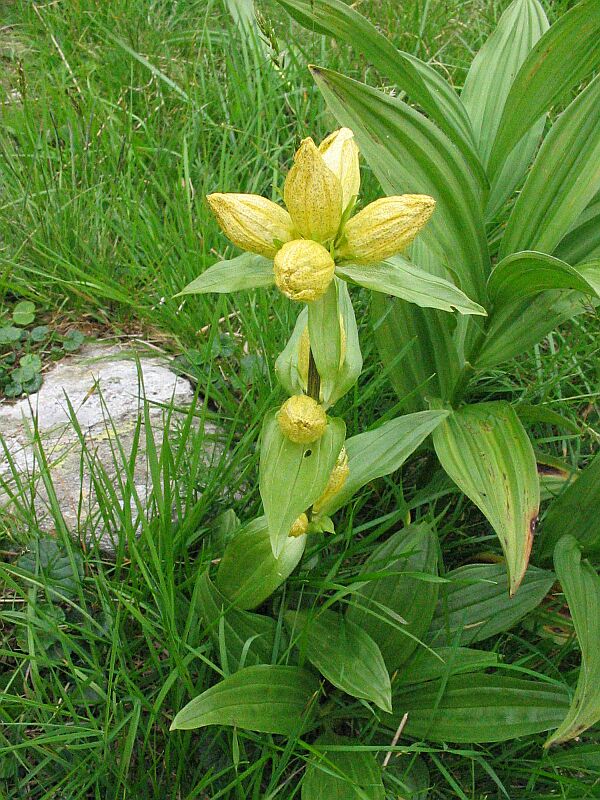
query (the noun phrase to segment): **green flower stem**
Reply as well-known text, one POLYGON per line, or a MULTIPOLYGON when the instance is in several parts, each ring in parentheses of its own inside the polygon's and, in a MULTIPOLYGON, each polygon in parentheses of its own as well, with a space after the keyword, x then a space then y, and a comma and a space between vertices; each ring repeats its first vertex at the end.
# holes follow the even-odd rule
POLYGON ((318 402, 320 401, 320 376, 317 369, 316 363, 313 356, 312 347, 309 351, 308 378, 308 387, 307 385, 308 395, 318 402))

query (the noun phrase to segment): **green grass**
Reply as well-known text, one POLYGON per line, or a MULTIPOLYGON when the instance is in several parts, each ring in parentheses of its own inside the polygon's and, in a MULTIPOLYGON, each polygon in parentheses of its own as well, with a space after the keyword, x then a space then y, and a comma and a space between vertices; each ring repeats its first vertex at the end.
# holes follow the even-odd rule
MULTIPOLYGON (((248 191, 277 198, 294 149, 304 135, 322 136, 335 125, 310 80, 305 64, 311 59, 379 84, 380 78, 353 54, 294 28, 272 2, 260 6, 282 48, 271 57, 239 34, 219 0, 79 2, 34 4, 1 2, 0 56, 3 64, 0 146, 0 314, 28 298, 54 320, 87 320, 104 333, 135 332, 175 354, 189 353, 200 399, 189 415, 169 417, 162 452, 147 443, 155 489, 137 541, 129 500, 138 508, 127 453, 117 453, 126 511, 117 505, 110 480, 95 468, 105 525, 123 542, 114 564, 93 547, 84 551, 72 542, 59 515, 54 513, 55 537, 41 533, 26 483, 16 487, 13 509, 0 517, 0 798, 136 800, 299 797, 303 745, 229 729, 168 733, 174 713, 219 675, 218 655, 209 644, 194 601, 197 577, 223 551, 218 516, 231 508, 244 520, 258 513, 256 432, 266 410, 281 399, 272 366, 293 324, 294 310, 275 293, 260 292, 215 298, 173 299, 176 293, 214 260, 231 252, 202 199, 210 191, 248 191), (220 424, 225 455, 205 464, 203 429, 191 423, 194 414, 220 424)), ((496 543, 468 503, 455 496, 424 454, 399 475, 380 481, 344 511, 335 537, 314 543, 304 562, 317 567, 295 574, 288 589, 328 593, 335 582, 349 577, 383 533, 410 515, 435 521, 449 569, 496 543)), ((541 448, 581 466, 598 443, 598 321, 590 314, 556 332, 530 354, 478 383, 480 394, 546 404, 584 425, 581 438, 538 425, 533 430, 541 448)), ((600 767, 563 771, 536 737, 500 745, 454 748, 411 745, 410 752, 423 752, 430 770, 430 798, 595 798, 600 791, 600 767)), ((366 0, 358 6, 400 46, 431 61, 460 86, 469 61, 507 1, 366 0)), ((572 641, 561 646, 531 630, 554 619, 552 609, 541 609, 527 626, 501 636, 493 645, 512 664, 574 685, 577 658, 572 641)), ((394 413, 397 403, 378 364, 368 325, 368 297, 360 295, 357 303, 366 368, 358 387, 336 407, 353 434, 394 413)), ((406 761, 392 759, 386 771, 387 796, 396 798, 406 761)), ((375 727, 361 736, 365 745, 390 743, 375 727)), ((374 197, 378 186, 365 168, 365 195, 374 197)), ((547 2, 551 17, 565 11, 570 2, 547 2)), ((596 742, 591 731, 582 743, 596 742)))

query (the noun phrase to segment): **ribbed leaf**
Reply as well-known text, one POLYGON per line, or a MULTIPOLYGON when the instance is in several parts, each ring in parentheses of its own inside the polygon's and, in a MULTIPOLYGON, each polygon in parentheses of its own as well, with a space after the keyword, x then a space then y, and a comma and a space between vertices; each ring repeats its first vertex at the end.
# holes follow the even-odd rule
POLYGON ((526 432, 514 411, 508 403, 500 401, 466 406, 452 413, 433 433, 434 446, 442 467, 461 489, 484 513, 499 537, 506 560, 511 594, 515 593, 524 575, 528 564, 539 507, 539 484, 534 453, 526 432))
POLYGON ((215 263, 206 270, 197 278, 187 285, 177 296, 192 294, 213 293, 226 293, 273 285, 274 281, 273 262, 262 256, 250 253, 245 253, 235 258, 215 263))
POLYGON ((319 691, 319 681, 313 673, 295 666, 256 665, 245 668, 231 675, 189 702, 176 716, 170 730, 188 730, 213 725, 227 725, 253 731, 294 736, 300 733, 311 706, 319 691))
POLYGON ((511 628, 539 605, 550 590, 555 579, 553 573, 530 566, 518 590, 513 597, 509 597, 505 566, 500 564, 469 564, 451 571, 444 576, 452 582, 441 585, 439 598, 428 634, 428 640, 434 644, 467 645, 482 641, 511 628))
POLYGON ((362 53, 380 72, 391 80, 429 115, 462 152, 481 185, 486 185, 485 176, 475 150, 470 122, 467 113, 454 89, 433 67, 410 54, 399 50, 369 22, 350 6, 338 0, 277 0, 300 23, 309 30, 333 37, 339 42, 348 43, 362 53))
POLYGON ((302 800, 384 800, 385 792, 382 781, 381 770, 373 754, 356 749, 356 740, 330 734, 323 734, 313 745, 323 752, 309 762, 302 783, 302 800), (338 747, 347 746, 347 750, 327 750, 327 745, 338 747))
POLYGON ((473 355, 472 362, 477 369, 487 370, 528 350, 550 332, 563 322, 585 312, 590 306, 589 299, 580 293, 563 290, 549 290, 537 295, 515 301, 493 311, 490 316, 489 323, 485 338, 478 352, 473 355))
POLYGON ((201 577, 198 598, 200 615, 217 651, 223 646, 227 657, 227 666, 229 671, 236 672, 242 664, 246 666, 263 663, 271 663, 276 639, 277 623, 273 618, 240 610, 232 606, 231 602, 222 594, 212 582, 207 572, 201 577))
POLYGON ((320 610, 313 612, 304 611, 290 612, 285 613, 285 621, 289 631, 301 652, 321 673, 333 685, 352 696, 371 701, 385 711, 391 712, 391 690, 389 674, 379 648, 367 632, 334 611, 320 610))
POLYGON ((498 263, 488 279, 488 292, 491 304, 498 306, 503 306, 529 296, 553 289, 572 289, 587 294, 596 295, 596 286, 587 279, 585 273, 552 256, 532 251, 524 251, 508 256, 498 263))
POLYGON ((442 278, 424 271, 402 256, 396 256, 388 261, 375 264, 361 265, 346 264, 337 266, 336 273, 341 277, 363 287, 400 298, 425 308, 434 308, 449 312, 456 311, 462 314, 486 315, 485 309, 471 300, 457 287, 442 278))
POLYGON ((468 674, 450 678, 445 686, 443 681, 435 681, 400 690, 394 697, 394 716, 385 722, 395 731, 403 715, 408 712, 408 718, 404 733, 416 738, 439 742, 444 741, 463 743, 497 742, 530 735, 551 729, 560 721, 568 707, 568 694, 565 689, 552 684, 520 679, 493 674, 468 674))
POLYGON ((536 0, 514 0, 503 14, 496 27, 472 62, 466 77, 461 98, 471 120, 475 140, 484 165, 487 164, 498 128, 505 103, 515 76, 532 47, 549 26, 542 5, 536 0))
POLYGON ((512 84, 501 118, 489 163, 490 175, 496 174, 512 151, 535 122, 557 102, 561 99, 600 63, 600 4, 595 0, 583 0, 556 21, 537 43, 529 54, 512 84))
POLYGON ((554 251, 554 255, 570 264, 576 265, 594 258, 600 258, 600 193, 597 193, 593 200, 577 219, 554 251))
POLYGON ((600 578, 590 564, 581 560, 581 551, 576 539, 571 536, 564 536, 559 540, 554 553, 555 568, 571 613, 582 656, 580 672, 575 693, 567 715, 553 735, 549 737, 546 746, 567 741, 577 737, 591 726, 600 720, 600 578))
POLYGON ((323 508, 323 514, 331 515, 345 504, 355 492, 371 481, 396 471, 446 416, 449 412, 443 411, 427 411, 403 416, 385 423, 375 430, 359 434, 347 440, 345 445, 348 456, 349 468, 349 475, 342 489, 323 508))
POLYGON ((225 597, 241 609, 254 609, 263 602, 283 583, 299 563, 305 548, 306 536, 287 538, 277 559, 273 554, 266 517, 260 517, 242 528, 227 546, 220 563, 216 578, 216 585, 225 597))
MULTIPOLYGON (((538 0, 514 0, 504 13, 497 26, 474 59, 467 75, 461 97, 471 120, 475 139, 483 164, 487 165, 502 113, 511 85, 520 67, 533 46, 549 26, 543 9, 538 0)), ((521 180, 534 154, 543 130, 545 119, 545 114, 526 135, 516 148, 509 154, 491 186, 486 215, 491 219, 521 180)))
POLYGON ((541 525, 542 547, 542 556, 551 558, 556 544, 563 535, 567 534, 575 538, 586 554, 600 555, 600 455, 597 455, 588 467, 579 474, 576 480, 572 481, 551 505, 541 525))
POLYGON ((400 100, 329 70, 313 67, 313 75, 331 110, 340 123, 349 127, 354 131, 364 156, 387 194, 417 193, 433 195, 438 205, 431 219, 419 235, 422 240, 451 270, 455 270, 460 287, 472 300, 479 301, 484 297, 484 281, 491 265, 484 232, 478 186, 462 156, 443 133, 429 120, 400 100))
POLYGON ((390 382, 402 402, 402 407, 405 412, 420 411, 428 406, 426 396, 449 398, 461 372, 461 361, 453 338, 456 322, 449 314, 432 309, 422 309, 410 303, 376 293, 372 295, 371 302, 375 339, 390 382))
POLYGON ((274 411, 266 415, 261 436, 261 447, 259 484, 274 555, 279 556, 287 540, 292 525, 299 515, 306 511, 325 490, 331 472, 344 442, 345 434, 345 425, 342 419, 329 418, 326 431, 320 439, 309 445, 294 443, 282 434, 274 411))
MULTIPOLYGON (((543 501, 556 498, 565 487, 569 483, 578 477, 579 471, 561 459, 541 453, 534 448, 536 456, 538 474, 540 481, 541 500, 543 501)), ((543 526, 540 526, 540 534, 543 540, 543 526)))
POLYGON ((364 629, 379 646, 388 669, 391 673, 408 659, 427 630, 433 615, 438 593, 438 583, 428 581, 426 575, 437 575, 438 544, 435 533, 425 524, 412 525, 394 534, 386 541, 374 549, 363 565, 359 578, 363 574, 367 582, 352 595, 352 603, 348 606, 347 619, 364 629))
POLYGON ((500 247, 500 258, 518 251, 533 250, 550 253, 554 250, 600 188, 600 75, 569 105, 552 127, 542 145, 511 214, 500 247))
POLYGON ((462 647, 436 647, 434 652, 430 649, 423 647, 419 647, 397 673, 394 678, 394 690, 400 686, 412 685, 457 674, 478 672, 497 665, 499 657, 496 653, 462 647))

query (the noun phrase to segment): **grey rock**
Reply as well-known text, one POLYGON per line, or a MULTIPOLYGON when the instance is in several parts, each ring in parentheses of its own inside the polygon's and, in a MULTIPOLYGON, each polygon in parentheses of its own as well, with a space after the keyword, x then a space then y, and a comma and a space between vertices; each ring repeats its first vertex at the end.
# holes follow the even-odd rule
MULTIPOLYGON (((190 406, 194 393, 189 381, 174 374, 165 358, 138 354, 139 362, 122 346, 95 345, 84 347, 77 355, 66 358, 46 372, 40 391, 13 404, 0 405, 0 434, 10 458, 0 449, 0 477, 10 488, 0 494, 0 504, 8 512, 15 509, 14 491, 19 482, 28 489, 40 528, 50 530, 56 527, 49 506, 49 495, 40 476, 40 459, 34 440, 36 424, 62 516, 69 531, 87 547, 95 541, 106 554, 114 554, 120 532, 112 525, 106 526, 101 518, 92 474, 103 476, 116 492, 119 504, 123 502, 117 472, 123 474, 121 450, 128 459, 133 449, 135 432, 141 419, 142 427, 133 475, 139 504, 145 509, 152 487, 148 464, 144 423, 144 402, 147 409, 156 445, 159 450, 163 439, 165 406, 183 409, 190 406), (73 412, 76 417, 86 445, 83 445, 71 418, 73 412), (93 467, 83 455, 84 448, 93 458, 93 467)), ((133 499, 130 504, 133 519, 139 514, 138 504, 133 499)))

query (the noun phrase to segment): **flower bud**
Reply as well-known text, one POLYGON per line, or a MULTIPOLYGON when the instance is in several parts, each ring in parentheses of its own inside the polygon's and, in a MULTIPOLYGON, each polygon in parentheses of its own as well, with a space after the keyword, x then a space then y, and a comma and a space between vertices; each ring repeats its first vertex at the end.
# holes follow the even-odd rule
MULTIPOLYGON (((308 375, 309 361, 310 341, 308 329, 308 325, 306 325, 302 332, 298 347, 298 354, 297 367, 300 378, 305 387, 308 385, 308 375)), ((341 313, 339 317, 340 327, 340 361, 339 366, 341 370, 346 356, 346 334, 341 313)))
POLYGON ((309 526, 309 522, 306 513, 302 513, 294 522, 289 532, 288 537, 292 537, 296 538, 306 534, 309 526))
POLYGON ((284 402, 277 415, 278 424, 283 434, 294 443, 305 444, 313 443, 323 435, 327 426, 327 420, 326 413, 322 405, 318 404, 314 399, 306 395, 294 395, 284 402))
POLYGON ((335 496, 343 487, 349 475, 349 466, 347 453, 345 447, 342 447, 328 481, 328 483, 323 493, 313 505, 313 511, 316 515, 324 508, 331 498, 335 496))
POLYGON ((353 132, 348 128, 343 128, 332 133, 322 141, 318 148, 325 163, 338 178, 342 187, 342 209, 344 212, 352 198, 358 195, 360 184, 359 150, 354 138, 353 132))
POLYGON ((303 140, 294 158, 294 163, 286 178, 284 188, 284 200, 294 225, 302 237, 322 242, 334 238, 340 224, 342 212, 342 187, 338 178, 326 164, 322 156, 311 138, 303 140))
POLYGON ((253 194, 215 193, 207 196, 207 201, 221 228, 230 241, 242 249, 271 258, 275 256, 281 242, 286 242, 292 239, 294 234, 292 221, 288 212, 270 200, 253 194))
POLYGON ((292 300, 309 302, 320 298, 327 290, 334 276, 335 264, 329 252, 319 243, 304 238, 285 243, 277 253, 274 260, 274 269, 275 283, 282 293, 292 300))
POLYGON ((357 263, 369 263, 378 262, 402 251, 410 244, 432 215, 435 205, 435 200, 427 195, 407 195, 380 198, 352 217, 345 225, 343 238, 335 253, 341 258, 357 263))

